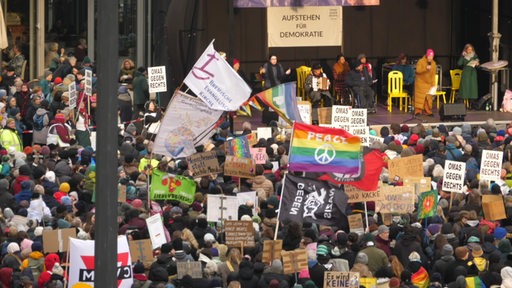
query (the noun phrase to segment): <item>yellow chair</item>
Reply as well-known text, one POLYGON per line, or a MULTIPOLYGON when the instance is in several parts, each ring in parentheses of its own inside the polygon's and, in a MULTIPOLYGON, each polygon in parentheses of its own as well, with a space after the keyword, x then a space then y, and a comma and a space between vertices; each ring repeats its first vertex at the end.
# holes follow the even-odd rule
POLYGON ((400 110, 407 111, 408 104, 408 100, 409 96, 408 93, 403 91, 403 76, 402 72, 398 71, 392 71, 388 73, 388 111, 392 113, 392 98, 399 98, 399 106, 398 106, 400 110), (405 100, 403 104, 402 100, 405 100))
POLYGON ((306 78, 311 72, 311 67, 303 66, 301 66, 296 69, 297 75, 297 97, 302 97, 303 100, 306 100, 306 94, 304 86, 306 78))
POLYGON ((439 111, 440 104, 439 102, 441 95, 443 99, 443 103, 446 104, 446 100, 445 96, 446 92, 441 90, 442 89, 439 84, 439 76, 440 75, 436 74, 435 79, 437 87, 437 89, 433 97, 436 97, 437 103, 437 108, 439 111))
POLYGON ((461 78, 462 70, 460 69, 453 69, 455 70, 450 70, 451 84, 450 103, 454 103, 455 101, 455 97, 460 88, 461 78))

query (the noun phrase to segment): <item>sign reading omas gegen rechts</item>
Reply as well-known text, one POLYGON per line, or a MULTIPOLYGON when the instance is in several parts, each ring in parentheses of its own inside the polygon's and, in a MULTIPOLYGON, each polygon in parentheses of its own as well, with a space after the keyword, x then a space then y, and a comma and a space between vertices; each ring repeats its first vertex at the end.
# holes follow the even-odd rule
POLYGON ((162 92, 166 92, 167 90, 166 77, 166 67, 164 66, 157 66, 155 67, 148 67, 148 78, 149 92, 151 93, 162 92))
POLYGON ((267 14, 268 40, 268 47, 307 47, 330 46, 342 46, 342 8, 339 6, 310 6, 308 7, 267 7, 267 14))

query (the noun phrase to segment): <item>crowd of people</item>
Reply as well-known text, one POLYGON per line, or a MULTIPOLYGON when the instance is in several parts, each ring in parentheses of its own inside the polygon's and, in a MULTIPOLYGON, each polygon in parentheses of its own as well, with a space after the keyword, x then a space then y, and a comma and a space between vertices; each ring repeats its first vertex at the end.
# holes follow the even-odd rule
MULTIPOLYGON (((151 155, 151 147, 162 112, 156 103, 149 99, 145 67, 137 68, 129 58, 122 63, 119 75, 119 122, 124 129, 120 132, 118 167, 119 184, 126 192, 126 202, 118 205, 119 235, 126 235, 131 241, 150 238, 145 218, 160 213, 169 242, 154 250, 154 259, 149 266, 133 258, 134 287, 273 287, 324 287, 324 276, 327 271, 358 272, 361 278, 377 278, 377 285, 383 287, 466 287, 470 281, 490 286, 512 287, 512 246, 510 241, 512 230, 510 220, 490 221, 483 215, 481 196, 487 194, 502 195, 507 201, 512 184, 512 123, 500 128, 491 118, 481 125, 464 124, 450 129, 444 125, 429 127, 419 124, 412 127, 395 123, 369 132, 382 137, 383 141, 376 141, 367 149, 376 150, 385 162, 400 157, 423 155, 424 177, 431 177, 440 198, 436 216, 419 220, 416 213, 394 215, 392 223, 385 223, 382 215, 376 212, 372 202, 368 202, 368 223, 362 235, 349 230, 349 223, 337 223, 331 226, 297 222, 279 223, 278 216, 283 179, 287 172, 291 133, 282 130, 272 121, 272 138, 258 140, 254 147, 265 148, 268 160, 255 166, 255 178, 241 179, 221 174, 195 177, 186 160, 151 155), (256 191, 257 198, 238 206, 238 220, 253 222, 255 247, 227 247, 221 224, 207 221, 208 194, 234 195, 244 191, 256 191), (175 201, 151 201, 147 195, 154 169, 188 177, 196 181, 197 187, 193 203, 189 205, 175 201), (267 263, 262 262, 263 241, 281 238, 283 251, 305 248, 309 266, 298 273, 284 274, 283 261, 278 257, 267 263), (444 164, 447 159, 466 163, 464 193, 451 193, 441 190, 444 164), (483 149, 503 151, 501 179, 489 185, 478 180, 483 149), (178 262, 201 261, 203 278, 196 278, 186 275, 178 279, 178 262), (144 125, 135 125, 140 119, 144 125)), ((0 286, 5 287, 64 287, 67 276, 64 267, 69 263, 65 253, 45 253, 42 236, 45 230, 75 228, 79 239, 95 239, 95 201, 96 161, 89 128, 95 124, 96 93, 85 95, 84 78, 86 70, 95 68, 86 55, 80 63, 73 58, 57 54, 62 60, 38 81, 27 84, 18 78, 14 67, 7 67, 0 83, 1 144, 0 197, 0 235, 1 245, 0 286), (76 109, 70 109, 68 86, 75 82, 79 96, 76 109)), ((215 151, 220 164, 225 160, 225 142, 231 138, 241 136, 229 130, 230 124, 225 121, 208 144, 196 148, 198 152, 215 151)), ((290 72, 268 65, 263 69, 271 75, 271 84, 290 72)), ((386 166, 379 177, 386 185, 403 185, 400 181, 389 179, 386 166)), ((347 206, 346 215, 361 213, 361 202, 347 206)), ((356 74, 361 68, 371 74, 371 66, 365 66, 365 55, 360 55, 356 74)), ((346 71, 347 64, 340 55, 334 71, 346 71)), ((334 89, 341 89, 343 81, 351 81, 348 73, 346 79, 335 78, 334 89)), ((241 135, 250 134, 253 130, 250 123, 244 123, 241 135)), ((320 76, 321 70, 314 66, 313 75, 320 76)), ((344 185, 339 185, 336 192, 343 193, 344 185)), ((327 100, 331 96, 319 95, 320 99, 327 100)))

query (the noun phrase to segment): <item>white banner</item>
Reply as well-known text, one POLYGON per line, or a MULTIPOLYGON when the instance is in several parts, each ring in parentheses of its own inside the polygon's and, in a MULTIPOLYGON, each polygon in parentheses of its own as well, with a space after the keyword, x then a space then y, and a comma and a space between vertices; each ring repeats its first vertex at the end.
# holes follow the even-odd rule
MULTIPOLYGON (((69 287, 72 287, 77 284, 88 285, 94 288, 95 268, 95 257, 94 253, 95 249, 95 240, 82 240, 70 238, 69 281, 69 287)), ((129 246, 126 236, 119 236, 117 241, 118 251, 118 269, 117 276, 118 282, 117 287, 122 288, 128 288, 132 287, 133 283, 132 264, 129 246)))
POLYGON ((353 108, 350 106, 346 106, 334 105, 332 106, 331 119, 331 127, 343 129, 347 131, 350 129, 350 119, 352 114, 351 111, 353 108))
POLYGON ((166 67, 164 66, 157 66, 155 67, 148 67, 148 79, 149 93, 163 92, 167 92, 166 71, 166 67))
POLYGON ((465 192, 463 190, 465 174, 466 170, 466 163, 464 162, 453 161, 449 160, 445 160, 445 161, 442 190, 445 191, 449 191, 459 193, 465 192))
POLYGON ((215 124, 219 119, 223 112, 218 110, 212 110, 200 99, 181 92, 177 90, 169 103, 159 131, 154 142, 153 152, 158 154, 170 156, 174 158, 185 157, 192 155, 196 152, 194 147, 206 143, 214 133, 215 124))
POLYGON ((238 213, 239 199, 235 196, 231 196, 217 195, 209 194, 207 198, 207 222, 219 222, 223 219, 228 220, 238 220, 238 213))
POLYGON ((251 89, 232 67, 228 63, 214 48, 212 41, 195 64, 184 80, 184 83, 212 109, 227 111, 235 111, 250 97, 251 89))
POLYGON ((154 249, 156 249, 160 247, 164 244, 168 242, 167 241, 162 220, 160 214, 156 214, 146 219, 146 222, 151 241, 153 250, 154 249))
POLYGON ((339 6, 317 6, 315 7, 271 7, 267 8, 268 47, 307 47, 330 46, 342 46, 342 8, 339 6))
POLYGON ((503 152, 501 151, 487 150, 483 150, 482 152, 480 172, 480 180, 500 181, 500 179, 502 166, 503 152))

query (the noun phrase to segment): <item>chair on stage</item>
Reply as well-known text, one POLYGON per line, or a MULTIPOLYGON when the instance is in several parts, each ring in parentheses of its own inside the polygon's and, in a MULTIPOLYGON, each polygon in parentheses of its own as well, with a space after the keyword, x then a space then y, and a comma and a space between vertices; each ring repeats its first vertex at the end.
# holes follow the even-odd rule
POLYGON ((388 111, 392 113, 392 102, 393 98, 399 98, 399 106, 398 106, 400 110, 407 111, 409 97, 408 93, 403 91, 403 74, 399 71, 392 71, 388 73, 388 111))
POLYGON ((311 67, 303 66, 301 66, 296 69, 297 75, 297 97, 302 97, 302 100, 307 100, 306 97, 306 92, 304 87, 305 81, 307 77, 311 72, 311 67))
POLYGON ((446 104, 446 100, 445 96, 446 92, 442 90, 442 88, 439 84, 439 76, 440 75, 436 74, 435 79, 437 87, 437 89, 433 97, 436 97, 437 108, 439 111, 440 105, 439 100, 440 102, 440 97, 444 98, 443 99, 443 103, 446 104))
POLYGON ((451 84, 450 103, 454 103, 455 101, 455 97, 460 88, 461 78, 462 70, 460 69, 453 69, 455 70, 450 70, 451 84))

